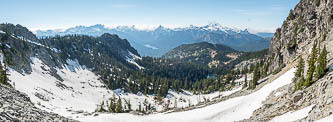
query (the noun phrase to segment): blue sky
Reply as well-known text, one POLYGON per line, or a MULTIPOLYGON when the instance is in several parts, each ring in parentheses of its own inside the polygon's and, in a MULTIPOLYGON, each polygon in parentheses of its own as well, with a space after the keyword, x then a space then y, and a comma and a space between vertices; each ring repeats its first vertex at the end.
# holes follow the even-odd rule
POLYGON ((283 21, 291 10, 300 0, 0 0, 1 5, 0 10, 0 21, 1 23, 5 22, 23 25, 33 30, 40 29, 45 29, 66 28, 78 25, 86 25, 103 24, 108 26, 125 25, 137 25, 141 26, 156 25, 161 25, 170 27, 174 26, 189 25, 196 25, 198 26, 205 25, 211 22, 217 22, 225 26, 240 28, 249 28, 258 31, 272 31, 281 26, 283 21))

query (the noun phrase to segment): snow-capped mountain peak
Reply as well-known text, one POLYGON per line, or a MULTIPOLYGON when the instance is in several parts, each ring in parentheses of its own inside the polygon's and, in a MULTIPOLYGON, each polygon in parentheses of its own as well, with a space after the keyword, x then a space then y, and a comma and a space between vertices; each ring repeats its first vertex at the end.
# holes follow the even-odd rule
POLYGON ((178 46, 182 44, 192 43, 205 41, 206 42, 217 44, 223 44, 231 47, 237 50, 242 51, 257 51, 263 49, 268 48, 269 41, 261 37, 255 35, 248 32, 247 29, 243 30, 235 28, 226 27, 218 23, 211 23, 204 26, 198 26, 192 25, 174 28, 167 27, 162 25, 156 26, 149 29, 144 29, 140 26, 134 25, 129 26, 129 25, 118 26, 110 27, 106 27, 100 24, 92 26, 77 26, 73 28, 70 28, 62 32, 50 31, 38 31, 36 36, 50 36, 59 35, 78 34, 95 36, 99 36, 105 33, 117 34, 119 37, 127 39, 133 47, 137 49, 140 54, 146 56, 160 56, 178 46), (150 45, 156 47, 156 48, 147 47, 146 45, 150 45))

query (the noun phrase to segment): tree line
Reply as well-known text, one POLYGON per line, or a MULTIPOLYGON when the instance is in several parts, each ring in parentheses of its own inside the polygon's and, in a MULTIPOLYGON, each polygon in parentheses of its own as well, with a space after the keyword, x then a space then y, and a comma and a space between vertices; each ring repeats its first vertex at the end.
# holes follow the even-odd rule
POLYGON ((295 77, 293 79, 294 82, 296 82, 295 85, 295 91, 304 89, 305 88, 310 86, 316 81, 323 77, 328 70, 327 65, 327 55, 328 53, 325 45, 322 50, 320 50, 320 46, 317 47, 317 43, 314 43, 312 48, 310 57, 308 61, 308 69, 306 75, 305 74, 305 62, 301 55, 299 58, 299 61, 297 67, 297 69, 295 73, 295 77))

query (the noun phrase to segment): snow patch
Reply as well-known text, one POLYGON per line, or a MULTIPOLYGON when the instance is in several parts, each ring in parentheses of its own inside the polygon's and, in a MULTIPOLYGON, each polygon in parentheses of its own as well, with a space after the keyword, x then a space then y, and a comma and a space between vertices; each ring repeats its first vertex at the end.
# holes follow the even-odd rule
POLYGON ((314 105, 310 105, 310 106, 304 108, 296 111, 286 113, 280 116, 275 117, 269 122, 289 122, 298 120, 306 117, 307 115, 308 117, 308 114, 312 109, 314 105))
POLYGON ((333 115, 331 115, 329 116, 316 121, 314 122, 332 122, 333 120, 333 115))
MULTIPOLYGON (((101 101, 106 100, 111 97, 111 91, 106 89, 102 83, 98 80, 98 76, 86 69, 80 68, 76 68, 74 72, 70 71, 66 69, 57 69, 57 72, 64 81, 61 81, 52 76, 48 70, 51 69, 47 66, 40 60, 36 58, 31 58, 33 62, 32 66, 32 73, 23 75, 13 70, 10 71, 9 79, 15 83, 15 88, 20 91, 25 93, 29 96, 31 100, 37 107, 47 111, 57 113, 64 116, 69 117, 74 117, 74 111, 83 111, 92 112, 96 109, 96 105, 100 103, 101 101)), ((74 66, 72 67, 76 66, 74 61, 72 62, 68 61, 74 66)))
POLYGON ((141 66, 138 64, 136 64, 138 63, 134 61, 137 60, 141 60, 142 58, 136 55, 129 51, 128 50, 129 56, 126 57, 126 59, 129 63, 133 64, 139 68, 140 69, 145 69, 145 68, 141 66))
POLYGON ((215 104, 209 106, 188 111, 166 114, 162 113, 145 116, 138 116, 126 113, 120 114, 101 114, 95 117, 91 116, 87 116, 78 118, 79 120, 84 121, 125 121, 132 122, 130 121, 147 122, 153 122, 157 121, 162 122, 172 122, 176 121, 189 122, 214 121, 234 121, 246 119, 250 117, 254 111, 262 106, 262 102, 268 97, 270 93, 279 88, 283 86, 291 83, 294 76, 295 68, 293 68, 281 76, 277 79, 266 85, 257 91, 251 94, 234 98, 215 104))
POLYGON ((4 56, 1 52, 0 55, 0 61, 2 65, 4 61, 4 56))
POLYGON ((37 45, 42 47, 47 48, 57 53, 60 51, 55 48, 51 48, 49 47, 34 41, 32 41, 21 36, 17 36, 17 37, 13 34, 12 37, 17 38, 19 39, 27 42, 32 44, 37 45))
POLYGON ((281 95, 281 92, 277 92, 273 95, 275 96, 276 96, 276 97, 281 95))
POLYGON ((7 44, 6 45, 5 43, 6 47, 11 48, 11 46, 7 44))
MULTIPOLYGON (((14 70, 10 69, 9 79, 14 82, 16 89, 28 95, 33 103, 40 109, 55 113, 67 117, 76 119, 87 119, 87 117, 82 114, 78 114, 78 112, 94 112, 98 105, 100 105, 103 101, 105 102, 114 95, 126 100, 130 100, 133 110, 137 109, 141 102, 141 106, 146 99, 157 111, 163 110, 163 104, 156 103, 155 95, 143 95, 128 93, 121 89, 113 90, 108 90, 102 82, 98 80, 99 76, 97 76, 85 67, 80 65, 76 60, 66 60, 67 64, 63 69, 56 68, 58 75, 64 80, 61 81, 50 74, 50 68, 37 58, 32 57, 31 60, 34 64, 31 64, 32 72, 31 74, 21 74, 14 70)), ((189 104, 194 105, 207 99, 211 100, 219 96, 226 96, 241 90, 240 86, 230 91, 220 92, 216 92, 209 94, 194 95, 188 91, 178 93, 172 90, 169 90, 168 97, 163 99, 164 102, 170 100, 170 107, 174 107, 176 100, 178 108, 187 107, 189 104)), ((98 119, 92 116, 87 116, 94 119, 98 119)), ((3 57, 1 54, 0 59, 3 57)))
POLYGON ((66 61, 68 65, 66 65, 66 68, 73 72, 77 71, 76 70, 76 69, 80 69, 81 67, 81 66, 76 58, 75 60, 68 59, 66 61))

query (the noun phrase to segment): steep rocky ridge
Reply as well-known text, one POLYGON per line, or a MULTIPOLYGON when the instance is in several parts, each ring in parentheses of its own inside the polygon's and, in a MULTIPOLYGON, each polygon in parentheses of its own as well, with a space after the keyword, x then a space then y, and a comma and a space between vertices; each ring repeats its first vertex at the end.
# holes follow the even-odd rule
POLYGON ((311 86, 301 91, 294 92, 294 83, 285 86, 280 88, 274 92, 271 93, 267 100, 263 102, 264 105, 259 109, 254 112, 252 117, 245 121, 268 121, 276 117, 280 116, 289 112, 297 111, 309 106, 313 105, 313 106, 306 117, 300 119, 303 121, 313 121, 318 120, 333 114, 332 112, 333 106, 333 98, 332 94, 333 90, 333 72, 330 72, 324 77, 316 82, 311 86))
MULTIPOLYGON (((307 72, 308 66, 308 61, 311 54, 311 49, 316 42, 319 46, 315 48, 322 49, 326 46, 328 53, 327 58, 329 67, 333 62, 333 47, 333 34, 332 30, 333 26, 333 2, 329 0, 301 0, 299 4, 291 12, 281 28, 277 29, 274 37, 271 42, 269 52, 272 57, 272 61, 271 70, 277 69, 279 67, 283 64, 296 64, 299 56, 302 56, 305 60, 305 73, 307 72)), ((268 120, 276 121, 277 118, 282 119, 289 115, 290 116, 298 116, 297 113, 305 112, 303 117, 294 119, 293 121, 314 121, 332 115, 332 103, 333 97, 332 95, 333 75, 331 71, 322 78, 314 82, 311 86, 299 91, 294 90, 295 84, 294 82, 283 87, 271 93, 269 97, 263 102, 263 106, 255 111, 250 119, 244 120, 242 121, 270 121, 268 120), (308 109, 308 111, 304 110, 308 109)))
POLYGON ((98 67, 93 67, 92 61, 98 61, 105 65, 112 63, 115 64, 110 67, 117 68, 128 67, 133 69, 138 68, 126 60, 131 59, 139 58, 140 56, 134 48, 130 45, 128 41, 124 39, 120 39, 117 35, 108 34, 104 34, 99 37, 83 36, 72 35, 62 36, 58 36, 51 38, 47 38, 39 39, 31 32, 26 28, 20 25, 6 24, 0 24, 0 35, 1 39, 6 38, 1 44, 1 48, 3 52, 5 61, 7 60, 10 67, 21 73, 30 73, 31 69, 30 64, 32 63, 30 59, 32 57, 38 58, 51 67, 51 72, 54 72, 53 67, 63 68, 64 64, 67 64, 67 59, 76 60, 82 65, 84 65, 88 68, 98 70, 98 67))
POLYGON ((329 0, 302 0, 290 13, 288 17, 284 22, 281 28, 277 29, 274 37, 271 42, 269 50, 273 59, 271 70, 275 69, 282 64, 286 64, 295 61, 297 57, 301 55, 307 60, 310 54, 312 46, 315 42, 322 48, 326 46, 329 53, 328 56, 328 64, 333 64, 333 54, 330 52, 333 52, 333 43, 330 42, 333 40, 332 26, 333 28, 333 2, 329 0))

